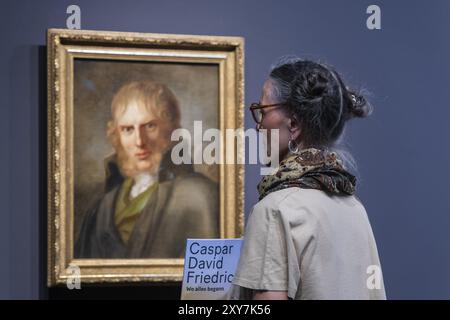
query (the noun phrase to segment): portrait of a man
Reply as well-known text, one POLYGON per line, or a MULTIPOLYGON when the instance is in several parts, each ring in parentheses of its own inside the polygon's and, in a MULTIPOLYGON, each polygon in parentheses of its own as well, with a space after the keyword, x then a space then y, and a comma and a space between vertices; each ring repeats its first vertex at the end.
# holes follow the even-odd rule
POLYGON ((74 258, 120 259, 135 258, 181 258, 184 254, 185 242, 187 238, 219 238, 218 191, 216 183, 201 173, 195 171, 192 165, 187 164, 175 165, 171 160, 171 149, 174 144, 171 140, 171 133, 180 126, 181 115, 179 103, 175 95, 167 85, 150 80, 140 80, 126 83, 115 93, 111 105, 111 118, 107 126, 107 137, 115 152, 105 159, 105 183, 96 200, 84 215, 75 244, 74 258))
POLYGON ((83 30, 49 29, 47 35, 48 55, 47 162, 48 238, 48 286, 66 284, 76 271, 83 283, 177 282, 182 280, 187 239, 224 239, 241 237, 243 233, 244 211, 244 166, 241 162, 231 165, 224 162, 225 158, 241 159, 244 150, 243 146, 225 143, 225 132, 240 132, 244 127, 244 38, 238 37, 137 33, 83 30))

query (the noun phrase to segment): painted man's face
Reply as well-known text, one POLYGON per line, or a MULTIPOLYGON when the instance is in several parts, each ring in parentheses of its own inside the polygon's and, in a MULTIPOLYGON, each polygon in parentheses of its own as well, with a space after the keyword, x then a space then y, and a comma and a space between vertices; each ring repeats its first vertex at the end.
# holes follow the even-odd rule
POLYGON ((131 176, 145 172, 154 173, 158 170, 161 160, 162 154, 167 146, 168 142, 165 136, 167 122, 161 119, 149 108, 142 103, 131 100, 125 108, 125 111, 117 116, 117 129, 119 133, 119 142, 120 146, 118 150, 121 166, 126 175, 131 176))

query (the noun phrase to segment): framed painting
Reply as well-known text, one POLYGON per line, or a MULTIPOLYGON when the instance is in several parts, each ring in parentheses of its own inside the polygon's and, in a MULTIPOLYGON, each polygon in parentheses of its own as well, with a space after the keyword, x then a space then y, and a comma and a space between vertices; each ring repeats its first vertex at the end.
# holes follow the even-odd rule
MULTIPOLYGON (((181 281, 186 238, 237 238, 243 234, 243 164, 228 165, 221 161, 195 161, 198 155, 209 142, 202 139, 208 129, 224 132, 228 129, 243 129, 244 102, 244 40, 238 37, 178 35, 49 29, 47 36, 48 64, 48 286, 64 284, 76 274, 81 283, 181 281)), ((217 158, 222 160, 228 145, 223 142, 223 135, 219 135, 217 158)), ((238 147, 235 152, 237 158, 244 152, 238 147)))

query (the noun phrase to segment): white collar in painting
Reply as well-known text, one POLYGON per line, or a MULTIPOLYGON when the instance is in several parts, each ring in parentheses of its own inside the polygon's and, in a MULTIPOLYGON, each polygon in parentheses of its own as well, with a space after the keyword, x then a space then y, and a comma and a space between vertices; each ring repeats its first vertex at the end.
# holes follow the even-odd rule
POLYGON ((130 193, 130 197, 133 199, 146 190, 152 185, 156 182, 158 181, 158 179, 157 175, 153 175, 149 173, 141 173, 134 177, 134 184, 132 188, 130 193))

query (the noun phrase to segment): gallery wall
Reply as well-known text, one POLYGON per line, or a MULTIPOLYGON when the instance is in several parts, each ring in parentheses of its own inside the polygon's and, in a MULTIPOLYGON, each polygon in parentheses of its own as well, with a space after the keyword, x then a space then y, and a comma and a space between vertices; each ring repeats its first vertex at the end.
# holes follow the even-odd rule
MULTIPOLYGON (((1 45, 0 56, 0 138, 2 149, 0 156, 1 187, 0 232, 0 298, 27 299, 77 297, 91 298, 100 297, 177 298, 179 288, 175 286, 157 287, 90 288, 86 287, 79 292, 69 292, 64 288, 49 290, 45 287, 46 247, 45 131, 46 85, 45 46, 47 28, 66 28, 66 7, 76 3, 81 9, 81 29, 160 33, 238 36, 245 37, 245 100, 247 105, 259 100, 262 84, 272 62, 282 55, 291 54, 320 60, 333 65, 352 86, 365 88, 371 92, 369 98, 376 109, 371 117, 350 122, 347 132, 347 143, 359 165, 358 195, 366 207, 378 245, 388 298, 397 299, 450 299, 450 205, 447 194, 450 190, 450 114, 448 89, 450 66, 450 2, 444 0, 428 1, 406 1, 296 0, 271 1, 265 0, 223 1, 190 0, 144 1, 1 1, 0 20, 1 45), (376 3, 381 9, 381 30, 369 30, 366 26, 366 7, 376 3)), ((260 179, 258 165, 248 165, 245 173, 246 215, 257 200, 256 185, 260 179)), ((247 128, 254 126, 250 115, 247 111, 245 123, 247 128)))

